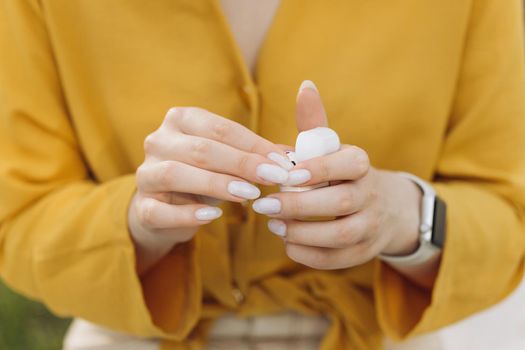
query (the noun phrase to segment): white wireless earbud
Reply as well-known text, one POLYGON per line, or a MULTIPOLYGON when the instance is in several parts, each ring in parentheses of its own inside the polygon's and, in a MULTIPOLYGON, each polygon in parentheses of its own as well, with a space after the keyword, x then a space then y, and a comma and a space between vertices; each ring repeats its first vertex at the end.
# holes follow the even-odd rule
POLYGON ((302 162, 317 157, 326 155, 338 151, 340 148, 340 141, 336 132, 330 128, 324 127, 318 127, 310 130, 301 132, 296 139, 295 152, 296 162, 302 162))
MULTIPOLYGON (((335 131, 326 127, 318 127, 313 129, 301 132, 296 139, 295 152, 286 152, 290 160, 295 165, 300 162, 308 160, 333 153, 340 149, 340 139, 335 131)), ((317 185, 302 187, 291 187, 283 186, 280 188, 282 192, 299 192, 327 186, 329 184, 325 182, 317 185)))

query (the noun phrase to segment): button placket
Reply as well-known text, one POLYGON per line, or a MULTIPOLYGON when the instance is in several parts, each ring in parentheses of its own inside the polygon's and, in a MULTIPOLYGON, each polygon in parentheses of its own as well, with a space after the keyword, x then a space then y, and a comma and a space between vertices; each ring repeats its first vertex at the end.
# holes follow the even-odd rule
POLYGON ((234 298, 235 302, 239 305, 243 303, 245 299, 245 296, 237 285, 234 285, 231 290, 233 298, 234 298))

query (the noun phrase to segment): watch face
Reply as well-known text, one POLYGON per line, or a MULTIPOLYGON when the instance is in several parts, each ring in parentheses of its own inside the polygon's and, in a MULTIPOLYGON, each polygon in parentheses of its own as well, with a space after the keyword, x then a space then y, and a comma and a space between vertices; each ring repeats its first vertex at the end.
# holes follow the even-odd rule
POLYGON ((446 232, 446 209, 447 211, 446 204, 440 198, 436 196, 435 198, 434 211, 433 225, 432 232, 432 236, 431 240, 432 244, 438 247, 443 248, 445 242, 446 232))

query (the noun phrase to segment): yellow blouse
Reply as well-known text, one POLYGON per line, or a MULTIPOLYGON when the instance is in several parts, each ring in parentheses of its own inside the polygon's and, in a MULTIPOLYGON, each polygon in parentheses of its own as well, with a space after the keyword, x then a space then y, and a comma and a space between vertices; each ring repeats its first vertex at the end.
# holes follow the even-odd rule
POLYGON ((77 316, 114 329, 141 336, 162 338, 165 349, 199 348, 214 317, 227 312, 245 316, 290 310, 330 316, 332 324, 321 349, 379 349, 383 332, 398 339, 429 331, 463 318, 504 298, 522 277, 525 246, 525 77, 520 0, 301 1, 283 0, 261 51, 255 80, 251 79, 216 1, 140 1, 0 0, 0 270, 2 278, 18 291, 45 303, 55 314, 77 316), (375 261, 352 269, 320 272, 294 263, 286 257, 281 240, 266 230, 266 219, 239 205, 225 204, 226 217, 203 228, 192 242, 178 246, 141 280, 136 276, 134 251, 126 225, 127 207, 135 188, 133 172, 143 160, 142 140, 159 125, 170 106, 199 106, 242 123, 275 143, 292 144, 296 135, 294 115, 296 89, 304 78, 314 80, 322 93, 331 124, 345 143, 355 144, 367 150, 375 167, 407 171, 432 181, 448 205, 448 235, 438 278, 431 294, 420 289, 387 266, 375 261))

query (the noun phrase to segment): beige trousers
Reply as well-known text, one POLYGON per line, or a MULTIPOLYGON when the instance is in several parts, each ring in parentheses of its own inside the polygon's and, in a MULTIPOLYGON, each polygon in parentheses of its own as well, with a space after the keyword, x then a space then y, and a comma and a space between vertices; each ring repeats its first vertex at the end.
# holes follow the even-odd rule
MULTIPOLYGON (((463 321, 432 334, 416 338, 404 343, 395 344, 387 339, 385 343, 385 350, 463 350, 467 349, 486 350, 525 350, 525 278, 518 289, 502 302, 463 321)), ((267 350, 282 349, 314 349, 318 341, 317 337, 322 333, 327 325, 325 320, 319 319, 310 319, 298 320, 296 315, 285 314, 276 316, 267 317, 260 320, 250 320, 246 323, 230 318, 225 318, 218 322, 212 332, 211 339, 208 349, 226 349, 230 350, 251 349, 263 349, 267 350), (251 338, 247 335, 242 339, 231 339, 232 331, 235 335, 240 328, 245 334, 252 334, 252 340, 257 334, 259 343, 247 348, 246 341, 251 338), (295 333, 297 337, 288 340, 294 345, 273 342, 269 344, 264 342, 270 340, 283 340, 278 335, 285 331, 295 333), (299 339, 301 334, 307 334, 303 339, 299 339)), ((76 319, 73 323, 64 341, 64 350, 159 350, 159 341, 139 339, 116 333, 81 320, 76 319)))
MULTIPOLYGON (((308 317, 292 313, 286 313, 277 315, 243 319, 227 316, 218 320, 211 332, 207 350, 317 350, 324 334, 329 326, 328 322, 325 318, 308 317)), ((64 350, 159 350, 159 342, 155 340, 147 340, 135 338, 116 333, 81 320, 76 319, 72 325, 66 337, 64 344, 64 350)), ((388 341, 385 345, 386 350, 443 350, 439 337, 435 334, 430 336, 418 338, 408 343, 396 344, 388 341)))

